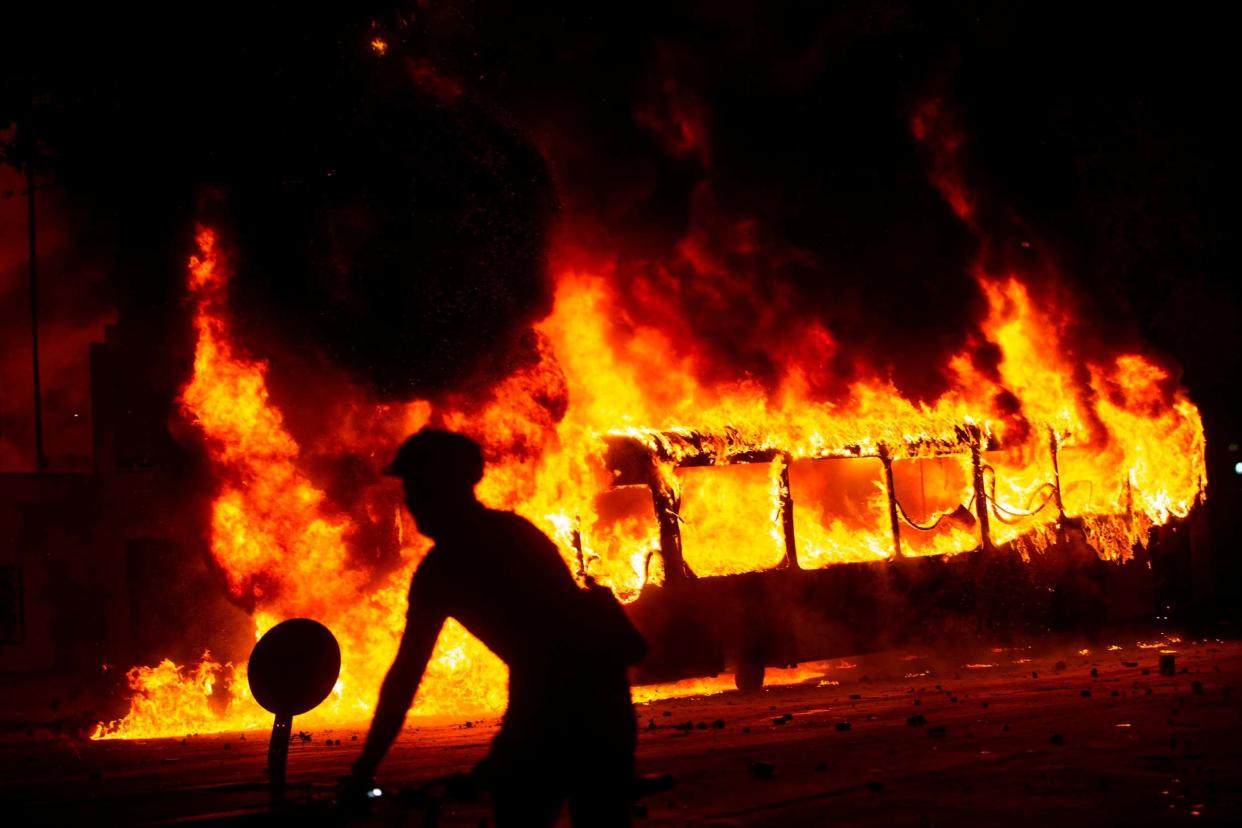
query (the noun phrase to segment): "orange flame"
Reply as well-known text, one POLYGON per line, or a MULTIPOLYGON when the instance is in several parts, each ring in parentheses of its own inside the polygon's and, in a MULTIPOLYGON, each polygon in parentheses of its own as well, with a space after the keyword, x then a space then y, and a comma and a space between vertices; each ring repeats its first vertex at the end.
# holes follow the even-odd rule
MULTIPOLYGON (((411 571, 428 549, 415 534, 412 546, 402 551, 405 564, 378 585, 370 585, 363 571, 351 565, 347 540, 351 527, 345 517, 331 514, 324 495, 298 467, 299 449, 267 395, 266 364, 248 357, 233 345, 223 305, 228 278, 213 231, 202 229, 197 236, 201 254, 190 259, 190 287, 196 306, 195 326, 198 334, 193 377, 181 396, 185 414, 203 430, 222 484, 213 505, 211 549, 234 594, 256 599, 256 638, 285 617, 312 616, 326 623, 341 641, 343 670, 332 697, 307 717, 307 723, 365 719, 372 705, 385 667, 391 662, 403 624, 405 594, 411 571)), ((135 696, 126 718, 96 728, 95 736, 127 738, 258 728, 271 719, 249 695, 243 669, 217 664, 205 654, 199 666, 186 672, 167 661, 155 668, 136 668, 127 676, 135 696), (223 698, 217 698, 213 684, 226 678, 223 698)), ((503 663, 453 621, 442 632, 414 712, 431 714, 470 709, 493 710, 503 706, 508 676, 503 663)), ((427 407, 416 405, 398 419, 403 427, 417 427, 426 419, 427 407)))
MULTIPOLYGON (((650 488, 620 484, 606 457, 609 441, 624 440, 652 453, 659 485, 678 495, 686 565, 698 576, 771 569, 787 554, 781 502, 792 492, 798 565, 808 569, 895 555, 883 458, 891 457, 892 491, 902 514, 902 554, 954 554, 980 545, 977 494, 965 433, 1002 448, 979 456, 993 541, 1035 550, 1052 540, 1060 515, 1052 493, 1059 492, 1065 514, 1082 520, 1102 557, 1125 558, 1151 527, 1187 514, 1204 492, 1204 439, 1198 411, 1162 368, 1137 353, 1086 366, 1074 364, 1057 310, 1040 304, 1017 275, 978 275, 990 309, 979 334, 1001 353, 995 376, 983 376, 966 352, 950 360, 954 388, 930 404, 907 400, 883 377, 858 381, 836 402, 814 401, 810 365, 791 359, 777 388, 699 382, 688 354, 659 327, 627 316, 610 288, 614 262, 560 272, 553 313, 537 326, 542 360, 497 385, 487 402, 436 411, 443 425, 474 435, 494 457, 477 492, 488 505, 517 510, 555 538, 570 568, 610 586, 624 602, 665 578, 650 488), (727 464, 738 446, 766 453, 764 463, 713 470, 678 467, 695 452, 713 466, 727 464), (556 421, 535 401, 567 386, 570 406, 556 421), (1020 417, 1001 397, 1016 398, 1020 417)), ((188 274, 197 334, 193 376, 181 395, 184 414, 204 435, 219 482, 211 519, 211 549, 234 594, 254 602, 257 636, 287 616, 308 615, 326 623, 342 641, 343 674, 331 699, 306 717, 308 726, 366 719, 403 627, 407 579, 428 548, 390 498, 371 505, 391 509, 402 540, 401 565, 376 580, 355 562, 355 527, 306 473, 301 451, 267 392, 266 365, 235 342, 224 304, 229 274, 213 232, 203 229, 188 274)), ((126 738, 263 727, 270 719, 247 694, 244 671, 205 657, 193 668, 168 663, 130 671, 133 704, 126 718, 98 727, 95 736, 126 738)), ((506 699, 505 665, 452 621, 445 627, 414 709, 415 714, 500 710, 506 699)), ((357 435, 344 423, 339 440, 364 442, 381 454, 432 417, 432 405, 418 400, 403 406, 370 406, 367 418, 383 425, 357 435)), ((696 679, 642 692, 640 698, 714 691, 722 680, 696 679)), ((837 347, 826 330, 812 325, 802 332, 804 353, 824 355, 837 347)))

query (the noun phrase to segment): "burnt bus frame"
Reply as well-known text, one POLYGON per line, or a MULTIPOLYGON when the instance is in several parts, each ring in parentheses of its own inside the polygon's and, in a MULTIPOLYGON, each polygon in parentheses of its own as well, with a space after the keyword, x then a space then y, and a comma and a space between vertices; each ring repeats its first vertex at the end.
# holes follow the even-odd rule
MULTIPOLYGON (((881 462, 894 552, 887 560, 804 569, 800 564, 794 530, 794 500, 790 488, 791 452, 780 446, 758 446, 734 430, 711 434, 687 430, 616 432, 605 436, 605 462, 614 477, 614 486, 647 485, 660 532, 660 554, 664 572, 663 583, 647 586, 629 612, 653 648, 632 677, 638 683, 664 682, 699 675, 718 675, 731 651, 739 690, 763 685, 764 665, 793 665, 804 658, 781 618, 797 584, 829 590, 811 605, 842 598, 831 586, 867 579, 892 568, 896 577, 934 576, 937 561, 955 561, 967 569, 989 559, 1005 567, 1013 552, 1001 553, 992 540, 989 519, 991 498, 986 493, 984 452, 1002 448, 987 427, 968 423, 941 431, 944 436, 909 438, 891 442, 853 443, 813 454, 805 459, 877 458, 881 462), (741 574, 700 577, 688 568, 682 552, 679 486, 671 477, 672 469, 779 462, 779 515, 786 554, 776 566, 741 574), (893 483, 893 460, 954 456, 970 453, 975 522, 979 528, 979 545, 962 556, 907 556, 902 547, 902 519, 918 530, 898 504, 893 483), (721 600, 750 606, 740 610, 742 623, 733 626, 717 611, 721 600)), ((1057 456, 1060 437, 1049 429, 1048 448, 1052 452, 1054 501, 1058 510, 1058 541, 1064 524, 1057 456)), ((573 539, 580 576, 585 576, 585 557, 579 530, 573 539)), ((841 605, 831 615, 843 619, 851 612, 841 605)), ((872 647, 873 642, 856 641, 842 646, 872 647)))
MULTIPOLYGON (((800 570, 794 526, 794 503, 789 480, 789 466, 794 458, 789 451, 774 447, 751 448, 734 433, 708 436, 692 430, 612 434, 605 437, 605 460, 614 478, 614 486, 645 485, 649 488, 659 531, 659 552, 667 582, 694 580, 697 576, 685 565, 680 530, 680 493, 662 476, 661 469, 779 462, 780 494, 779 514, 785 542, 785 556, 778 568, 800 570)), ((937 440, 925 439, 904 441, 898 454, 887 443, 853 444, 800 459, 879 459, 882 465, 894 560, 905 557, 902 544, 902 519, 895 492, 892 465, 895 459, 921 459, 970 453, 971 459, 974 511, 979 533, 979 548, 988 553, 996 548, 991 538, 989 498, 985 485, 983 452, 1002 448, 988 428, 969 423, 956 428, 951 437, 937 440)), ((1053 467, 1052 494, 1060 525, 1066 518, 1061 492, 1058 455, 1062 437, 1049 428, 1049 449, 1053 467)), ((579 534, 574 538, 580 574, 585 572, 585 562, 579 534)))
MULTIPOLYGON (((896 631, 897 637, 960 633, 962 621, 1006 635, 1025 629, 1043 629, 1060 615, 1039 602, 1060 590, 1055 561, 1090 543, 1081 520, 1064 513, 1059 452, 1070 434, 1047 429, 1052 477, 1049 496, 1031 515, 1055 505, 1053 556, 1039 555, 1053 565, 1033 567, 1025 554, 1009 543, 996 545, 991 535, 990 513, 1002 511, 987 491, 985 452, 1004 448, 986 426, 969 423, 940 430, 942 435, 850 444, 798 455, 798 459, 875 458, 881 460, 893 550, 886 559, 805 569, 799 563, 789 473, 793 455, 787 447, 759 444, 737 431, 718 432, 629 430, 604 435, 604 462, 613 475, 613 487, 644 485, 650 490, 664 569, 664 582, 648 584, 626 610, 652 647, 648 658, 633 670, 634 683, 652 683, 719 674, 731 658, 739 690, 762 687, 765 666, 794 666, 803 661, 871 651, 893 643, 893 636, 876 630, 896 631), (670 474, 676 468, 779 462, 779 513, 785 544, 783 560, 766 569, 727 575, 695 575, 684 562, 680 530, 680 488, 670 474), (924 532, 900 507, 893 484, 893 460, 970 454, 974 519, 978 527, 978 545, 955 554, 907 555, 902 544, 902 522, 924 532), (816 628, 805 649, 793 615, 806 619, 806 611, 817 613, 816 628), (952 616, 952 628, 919 622, 924 610, 943 625, 952 616), (886 595, 910 595, 904 606, 884 602, 886 595)), ((1151 555, 1143 555, 1099 575, 1133 586, 1134 577, 1148 583, 1151 555)), ((1132 606, 1119 607, 1118 617, 1136 619, 1145 612, 1141 593, 1132 606)), ((586 575, 581 534, 573 533, 579 574, 586 575)), ((1088 626, 1103 618, 1103 606, 1094 604, 1082 616, 1088 626)), ((1127 479, 1124 514, 1130 532, 1135 526, 1127 479)))

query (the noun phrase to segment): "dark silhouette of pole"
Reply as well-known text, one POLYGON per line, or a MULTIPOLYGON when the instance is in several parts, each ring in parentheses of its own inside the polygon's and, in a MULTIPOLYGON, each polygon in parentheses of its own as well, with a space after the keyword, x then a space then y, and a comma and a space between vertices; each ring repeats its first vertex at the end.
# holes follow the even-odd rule
POLYGON ((799 569, 795 533, 794 505, 791 493, 790 478, 790 465, 793 459, 789 453, 780 453, 776 459, 780 464, 779 469, 779 498, 780 506, 779 510, 785 545, 785 566, 792 570, 799 569))
POLYGON ((31 338, 35 443, 35 472, 41 472, 48 466, 44 451, 39 350, 39 330, 36 204, 34 163, 35 145, 29 121, 22 127, 28 204, 29 280, 31 320, 31 338))
POLYGON ((892 457, 886 444, 880 443, 879 448, 879 458, 882 463, 887 497, 894 556, 894 560, 904 557, 901 542, 900 521, 898 515, 898 508, 896 499, 892 457))
POLYGON ((982 431, 977 426, 971 425, 969 431, 971 438, 972 474, 975 493, 976 512, 980 531, 981 547, 984 552, 992 552, 994 548, 990 533, 989 508, 989 500, 984 477, 985 464, 982 457, 984 438, 982 431))

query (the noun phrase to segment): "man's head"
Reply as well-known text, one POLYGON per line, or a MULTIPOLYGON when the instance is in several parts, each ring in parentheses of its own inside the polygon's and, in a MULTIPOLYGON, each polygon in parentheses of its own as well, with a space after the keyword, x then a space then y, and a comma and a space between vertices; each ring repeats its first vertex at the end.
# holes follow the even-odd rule
POLYGON ((456 433, 425 428, 409 437, 401 446, 392 462, 382 470, 384 474, 401 478, 405 489, 406 503, 420 531, 429 537, 438 538, 458 525, 462 513, 477 505, 473 489, 482 477, 484 462, 480 446, 469 438, 456 433))

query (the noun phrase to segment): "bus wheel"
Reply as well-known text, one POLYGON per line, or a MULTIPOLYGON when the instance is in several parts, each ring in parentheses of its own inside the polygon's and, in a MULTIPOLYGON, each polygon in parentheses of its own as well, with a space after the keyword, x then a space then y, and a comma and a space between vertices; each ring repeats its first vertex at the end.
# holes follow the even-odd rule
POLYGON ((765 665, 760 661, 745 661, 738 665, 735 675, 735 685, 738 690, 744 693, 748 693, 758 691, 763 687, 765 674, 765 665))

